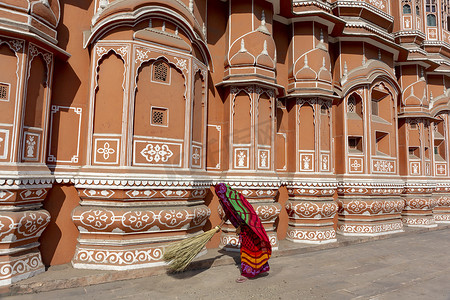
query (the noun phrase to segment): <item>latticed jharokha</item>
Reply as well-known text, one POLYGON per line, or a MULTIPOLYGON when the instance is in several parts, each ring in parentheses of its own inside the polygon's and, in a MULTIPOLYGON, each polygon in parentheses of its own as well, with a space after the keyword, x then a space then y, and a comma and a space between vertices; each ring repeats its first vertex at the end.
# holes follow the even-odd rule
MULTIPOLYGON (((334 0, 78 0, 0 0, 0 278, 0 285, 7 285, 44 271, 44 266, 70 263, 76 268, 123 270, 163 265, 163 250, 172 243, 214 228, 225 214, 211 187, 221 181, 242 193, 262 221, 273 251, 277 251, 280 238, 299 243, 332 243, 341 235, 376 235, 402 232, 405 226, 431 227, 450 222, 449 126, 450 98, 450 9, 448 1, 334 0)), ((230 221, 223 225, 219 238, 211 240, 207 248, 221 247, 227 251, 239 251, 240 242, 230 221)))

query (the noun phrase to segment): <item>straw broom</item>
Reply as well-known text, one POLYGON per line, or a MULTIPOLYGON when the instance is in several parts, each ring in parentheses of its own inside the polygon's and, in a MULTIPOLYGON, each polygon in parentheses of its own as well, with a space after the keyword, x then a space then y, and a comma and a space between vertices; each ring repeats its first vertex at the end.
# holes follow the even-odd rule
POLYGON ((224 222, 217 226, 210 230, 198 235, 185 239, 166 248, 165 247, 163 258, 166 262, 169 262, 169 267, 171 271, 176 272, 180 272, 184 271, 187 267, 193 260, 197 256, 216 233, 220 231, 221 227, 224 223, 224 222))

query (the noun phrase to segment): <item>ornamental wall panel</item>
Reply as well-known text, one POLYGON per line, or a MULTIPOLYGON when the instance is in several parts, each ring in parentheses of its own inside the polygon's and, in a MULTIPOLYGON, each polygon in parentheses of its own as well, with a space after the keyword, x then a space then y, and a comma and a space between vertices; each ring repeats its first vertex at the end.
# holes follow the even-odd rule
POLYGON ((50 114, 49 135, 49 140, 47 156, 47 162, 50 164, 70 165, 78 163, 80 159, 81 137, 81 127, 83 115, 83 111, 81 107, 66 106, 58 105, 52 105, 50 114), (71 131, 71 136, 64 133, 69 127, 71 131), (64 144, 64 150, 59 148, 64 144))
POLYGON ((100 135, 102 136, 94 136, 93 163, 101 165, 119 165, 120 149, 120 141, 121 141, 120 137, 114 136, 100 135))
POLYGON ((5 128, 1 128, 0 126, 0 160, 7 160, 9 156, 9 146, 11 142, 10 139, 10 130, 5 128))
POLYGON ((222 152, 222 126, 218 125, 208 124, 207 131, 208 140, 207 145, 208 143, 207 152, 207 170, 221 170, 222 152))
POLYGON ((135 139, 134 146, 133 165, 140 166, 157 166, 178 167, 182 167, 182 162, 183 144, 179 142, 175 141, 163 141, 141 140, 135 139))

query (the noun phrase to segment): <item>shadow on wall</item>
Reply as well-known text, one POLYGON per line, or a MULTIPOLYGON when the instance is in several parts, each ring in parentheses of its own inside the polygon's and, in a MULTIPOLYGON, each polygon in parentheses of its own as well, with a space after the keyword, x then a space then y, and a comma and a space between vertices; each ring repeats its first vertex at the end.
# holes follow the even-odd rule
POLYGON ((72 221, 71 214, 73 209, 78 205, 80 200, 76 190, 73 186, 65 185, 55 185, 49 193, 43 204, 43 208, 49 212, 51 216, 51 221, 39 240, 43 263, 47 266, 57 265, 69 263, 74 255, 77 242, 78 230, 72 221))
MULTIPOLYGON (((203 228, 205 232, 220 224, 221 220, 218 212, 219 202, 218 198, 215 192, 214 186, 212 186, 207 192, 205 199, 205 204, 211 211, 211 215, 205 224, 203 228)), ((206 247, 210 249, 219 247, 220 239, 220 233, 216 233, 206 246, 206 247)))
MULTIPOLYGON (((60 1, 61 7, 61 18, 58 27, 58 46, 67 51, 67 45, 69 41, 69 30, 66 26, 67 20, 65 20, 65 5, 69 5, 77 7, 83 10, 85 12, 79 12, 84 14, 89 11, 91 4, 95 3, 95 1, 87 0, 66 0, 60 1)), ((81 28, 85 28, 82 30, 78 33, 81 35, 83 30, 89 30, 90 23, 86 24, 81 24, 81 28)), ((78 21, 75 15, 71 15, 71 18, 74 18, 74 21, 78 21)), ((82 41, 78 41, 81 46, 82 41)))

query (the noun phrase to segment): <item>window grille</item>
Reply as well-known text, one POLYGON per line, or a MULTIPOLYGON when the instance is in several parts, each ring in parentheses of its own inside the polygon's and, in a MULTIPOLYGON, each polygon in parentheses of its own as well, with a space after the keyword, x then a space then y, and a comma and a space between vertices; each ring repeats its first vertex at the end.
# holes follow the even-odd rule
POLYGON ((403 4, 403 14, 411 14, 411 6, 409 4, 405 4, 404 6, 403 4))
POLYGON ((154 125, 163 126, 167 126, 167 109, 163 108, 152 108, 151 117, 151 124, 154 125))
POLYGON ((9 85, 4 84, 0 84, 0 100, 9 100, 9 85))
POLYGON ((155 62, 153 66, 153 80, 155 81, 164 82, 168 82, 168 66, 165 62, 159 61, 160 62, 155 62))
POLYGON ((348 110, 346 110, 350 113, 356 113, 356 99, 352 96, 350 96, 348 100, 348 110))
POLYGON ((426 0, 426 12, 429 13, 435 13, 436 11, 436 0, 426 0))
POLYGON ((433 14, 428 14, 427 17, 427 26, 430 26, 435 27, 436 25, 436 16, 433 14))

